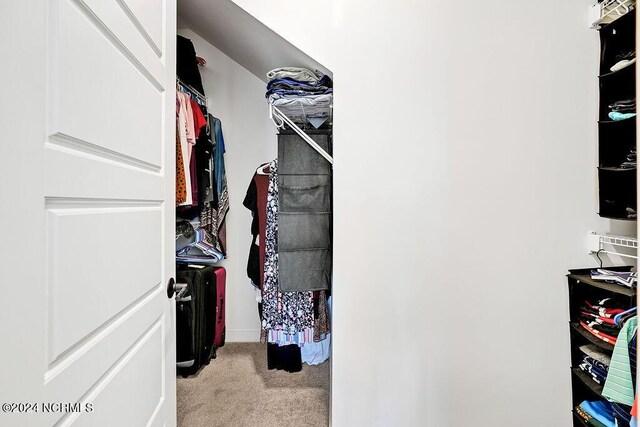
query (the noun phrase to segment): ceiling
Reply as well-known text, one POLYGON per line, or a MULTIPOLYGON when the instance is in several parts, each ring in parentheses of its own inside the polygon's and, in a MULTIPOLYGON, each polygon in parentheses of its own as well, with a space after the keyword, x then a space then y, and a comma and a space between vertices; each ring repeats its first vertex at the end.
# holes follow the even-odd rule
POLYGON ((332 77, 331 72, 249 14, 230 0, 178 0, 178 18, 179 28, 189 28, 262 80, 267 82, 266 73, 272 69, 284 66, 299 66, 314 70, 319 70, 332 77))

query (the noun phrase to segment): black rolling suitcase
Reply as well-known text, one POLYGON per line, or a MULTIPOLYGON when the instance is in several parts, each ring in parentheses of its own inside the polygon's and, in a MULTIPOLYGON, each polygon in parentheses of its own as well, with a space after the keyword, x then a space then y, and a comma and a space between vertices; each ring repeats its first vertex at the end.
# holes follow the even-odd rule
POLYGON ((202 319, 201 317, 203 300, 202 295, 204 289, 201 273, 187 269, 183 269, 177 272, 176 279, 176 283, 186 285, 186 290, 179 292, 176 296, 176 352, 177 372, 184 377, 193 374, 199 369, 201 362, 201 354, 200 349, 202 345, 202 319))
POLYGON ((211 358, 215 356, 214 336, 215 330, 215 285, 214 268, 209 266, 200 268, 179 265, 177 270, 177 284, 187 284, 186 290, 176 296, 176 334, 177 342, 176 357, 178 374, 185 377, 196 373, 202 365, 208 364, 211 358))

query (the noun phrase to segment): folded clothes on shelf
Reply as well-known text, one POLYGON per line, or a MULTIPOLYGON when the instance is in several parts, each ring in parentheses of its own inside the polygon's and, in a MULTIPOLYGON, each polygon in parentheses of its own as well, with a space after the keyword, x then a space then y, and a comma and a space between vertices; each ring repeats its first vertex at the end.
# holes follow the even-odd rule
POLYGON ((599 339, 610 344, 615 344, 621 327, 615 321, 615 316, 621 314, 625 313, 625 309, 619 308, 623 305, 613 298, 606 298, 597 302, 597 304, 593 304, 585 300, 579 315, 579 321, 581 326, 588 332, 599 339))
POLYGON ((630 207, 627 207, 626 210, 627 214, 627 218, 632 219, 638 218, 637 217, 637 213, 635 209, 630 207))
POLYGON ((636 57, 636 53, 635 50, 631 50, 629 51, 625 51, 621 53, 616 55, 615 58, 618 61, 627 59, 632 59, 636 57))
POLYGON ((626 161, 622 162, 620 166, 622 168, 635 168, 637 165, 637 157, 635 148, 632 148, 626 157, 626 161))
POLYGON ((317 71, 313 72, 305 68, 297 67, 280 67, 282 68, 277 68, 270 71, 266 73, 268 80, 282 79, 286 78, 295 80, 300 82, 304 82, 312 84, 317 84, 323 76, 323 74, 317 71))
POLYGON ((615 344, 617 339, 614 337, 601 332, 591 327, 586 323, 584 321, 580 321, 580 325, 588 332, 595 336, 597 338, 609 344, 615 344))
POLYGON ((611 111, 613 112, 609 112, 608 116, 611 120, 616 121, 620 121, 628 119, 636 116, 636 113, 622 113, 615 111, 611 111))
POLYGON ((266 96, 276 93, 284 95, 291 94, 303 96, 308 95, 328 93, 332 93, 332 80, 326 75, 315 84, 303 82, 288 78, 276 79, 272 80, 268 83, 266 96))
POLYGON ((586 344, 588 345, 583 345, 578 348, 584 355, 588 356, 602 364, 608 367, 611 363, 611 356, 603 351, 597 346, 594 344, 586 344))
POLYGON ((580 369, 590 375, 595 382, 599 384, 604 384, 608 373, 608 366, 605 365, 589 356, 585 355, 579 365, 580 369))
POLYGON ((615 63, 610 69, 611 72, 616 72, 621 70, 631 65, 635 64, 636 60, 636 58, 631 58, 633 59, 622 59, 615 63))
POLYGON ((590 401, 584 400, 576 409, 576 414, 582 418, 588 425, 597 426, 602 425, 608 427, 616 427, 616 423, 614 418, 612 405, 606 401, 590 401))
POLYGON ((625 272, 602 269, 596 269, 591 271, 591 278, 594 280, 600 280, 621 285, 628 287, 633 287, 637 282, 637 272, 625 272))
POLYGON ((308 122, 317 127, 321 126, 331 115, 333 83, 330 77, 317 71, 313 72, 307 69, 296 67, 283 67, 268 71, 267 76, 270 80, 267 86, 266 96, 269 103, 273 105, 294 122, 306 124, 308 122))
POLYGON ((630 99, 617 101, 609 105, 610 110, 622 113, 634 113, 636 110, 636 98, 630 99))
POLYGON ((625 311, 622 307, 622 303, 614 298, 606 298, 599 300, 594 304, 587 300, 585 300, 583 305, 581 308, 582 312, 588 312, 596 315, 603 318, 614 318, 615 315, 622 313, 625 311))
POLYGON ((272 94, 269 98, 270 103, 278 108, 291 119, 295 121, 304 117, 329 117, 332 103, 332 94, 327 94, 304 96, 304 97, 289 95, 272 94))

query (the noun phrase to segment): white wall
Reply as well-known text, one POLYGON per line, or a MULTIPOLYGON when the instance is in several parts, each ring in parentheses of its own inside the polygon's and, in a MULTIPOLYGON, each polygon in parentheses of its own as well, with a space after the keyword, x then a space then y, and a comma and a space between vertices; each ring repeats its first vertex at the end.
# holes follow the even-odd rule
POLYGON ((416 0, 385 2, 330 0, 322 4, 285 0, 233 0, 333 72, 335 83, 335 258, 332 426, 570 426, 570 370, 566 275, 567 268, 596 265, 586 251, 586 232, 599 227, 610 228, 596 216, 596 173, 597 32, 587 29, 587 0, 510 1, 500 0, 447 2, 416 0))
POLYGON ((197 54, 207 60, 207 67, 200 68, 204 89, 211 102, 210 112, 221 120, 226 147, 225 162, 230 201, 230 208, 227 218, 227 244, 228 258, 220 264, 227 269, 227 304, 226 313, 227 341, 259 341, 260 325, 254 291, 246 274, 247 259, 251 240, 250 228, 251 222, 251 213, 242 204, 248 186, 255 170, 260 164, 276 158, 276 129, 269 119, 267 105, 264 95, 266 90, 264 82, 259 79, 189 29, 179 29, 179 34, 192 40, 197 54))

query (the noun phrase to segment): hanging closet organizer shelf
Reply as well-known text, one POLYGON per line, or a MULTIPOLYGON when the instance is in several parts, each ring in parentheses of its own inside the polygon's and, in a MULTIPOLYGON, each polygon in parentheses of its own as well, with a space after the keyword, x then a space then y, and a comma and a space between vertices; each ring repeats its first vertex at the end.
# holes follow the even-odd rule
POLYGON ((571 326, 573 330, 574 330, 590 342, 596 345, 602 349, 612 352, 614 348, 614 345, 605 342, 599 339, 591 334, 582 327, 579 323, 575 322, 571 322, 571 326))
POLYGON ((630 78, 636 75, 635 74, 636 64, 634 64, 620 70, 603 74, 597 77, 603 81, 611 80, 615 77, 625 77, 630 78))
POLYGON ((637 221, 637 218, 630 218, 619 216, 615 216, 597 213, 602 218, 615 220, 624 221, 633 221, 631 222, 637 221))
POLYGON ((571 368, 572 373, 590 390, 596 395, 600 398, 602 398, 603 385, 597 383, 585 372, 579 368, 571 368))
POLYGON ((630 168, 612 167, 598 167, 598 169, 602 171, 617 172, 623 172, 634 171, 637 169, 634 167, 630 168))
POLYGON ((611 292, 631 297, 636 294, 635 290, 623 286, 610 283, 603 281, 592 280, 589 276, 585 275, 577 275, 571 274, 567 277, 577 280, 581 284, 582 284, 605 290, 611 292))
POLYGON ((602 120, 598 121, 599 124, 608 125, 620 124, 635 123, 636 119, 636 116, 633 117, 628 119, 622 120, 602 120))

